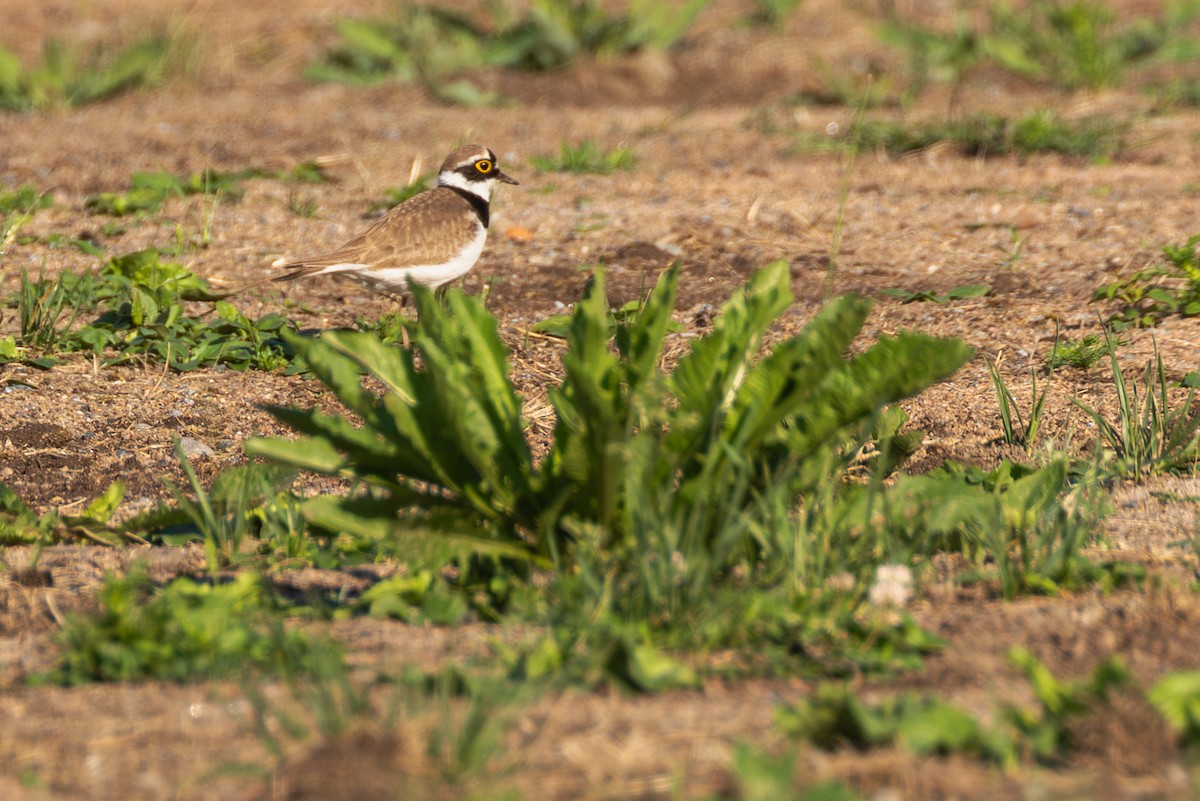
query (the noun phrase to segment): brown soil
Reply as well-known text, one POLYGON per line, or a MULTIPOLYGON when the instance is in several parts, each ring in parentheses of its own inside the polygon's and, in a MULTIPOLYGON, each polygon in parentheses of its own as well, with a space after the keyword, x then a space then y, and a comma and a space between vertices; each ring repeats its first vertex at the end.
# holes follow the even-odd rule
MULTIPOLYGON (((635 297, 676 257, 684 267, 677 318, 693 331, 756 268, 777 257, 791 262, 796 301, 780 331, 802 325, 831 288, 880 297, 867 333, 912 329, 962 338, 979 349, 970 366, 905 407, 929 438, 914 464, 925 469, 951 458, 987 466, 1015 453, 998 444, 999 422, 984 359, 999 362, 1019 401, 1028 402, 1028 368, 1042 362, 1058 327, 1071 337, 1099 331, 1094 287, 1196 233, 1200 113, 1137 116, 1132 146, 1108 164, 1056 157, 966 159, 941 146, 907 157, 795 152, 793 134, 853 125, 855 107, 785 105, 787 95, 822 86, 818 66, 857 74, 902 63, 873 36, 874 5, 807 0, 778 36, 736 24, 750 4, 717 0, 678 51, 580 65, 548 74, 490 73, 474 77, 518 102, 508 107, 469 109, 438 104, 415 87, 311 85, 299 73, 333 38, 334 10, 319 0, 207 1, 175 13, 202 45, 197 74, 167 87, 76 110, 0 116, 0 186, 32 183, 51 190, 57 205, 36 215, 22 234, 93 235, 113 255, 189 237, 209 243, 183 257, 187 268, 230 287, 263 277, 279 255, 299 256, 338 244, 364 226, 363 212, 383 191, 435 166, 455 142, 483 141, 522 184, 497 193, 488 250, 464 285, 473 293, 490 283, 490 303, 512 352, 514 380, 536 412, 555 378, 559 344, 527 335, 528 326, 577 300, 590 263, 606 262, 614 304, 635 297), (314 158, 328 163, 335 182, 309 187, 253 180, 239 203, 171 202, 160 215, 110 235, 82 207, 87 194, 123 189, 133 171, 287 166, 314 158), (529 158, 585 138, 633 146, 639 167, 608 176, 539 173, 529 158), (940 290, 987 282, 993 296, 943 305, 899 302, 878 292, 887 288, 940 290), (291 193, 320 203, 314 219, 288 211, 291 193), (838 222, 842 243, 829 269, 838 222)), ((53 662, 53 631, 70 611, 92 608, 102 575, 146 558, 160 577, 196 571, 204 559, 195 549, 109 549, 82 544, 44 550, 33 569, 27 549, 7 549, 0 585, 0 797, 11 799, 443 798, 452 792, 421 756, 422 720, 290 749, 285 767, 269 777, 229 767, 275 765, 237 686, 144 684, 71 688, 27 687, 23 677, 53 662)), ((38 509, 77 510, 120 477, 132 510, 171 496, 166 482, 182 482, 171 439, 192 436, 215 451, 196 463, 203 479, 245 460, 241 444, 252 435, 283 432, 263 405, 330 403, 316 382, 270 374, 210 370, 178 375, 155 365, 102 368, 78 358, 47 371, 0 366, 0 479, 38 509)), ((866 695, 886 687, 928 690, 986 714, 995 698, 1023 700, 1028 687, 1004 658, 1009 645, 1024 644, 1061 676, 1080 677, 1111 653, 1123 655, 1141 688, 1171 670, 1200 667, 1200 602, 1186 585, 1196 567, 1175 543, 1195 530, 1195 479, 1165 479, 1117 489, 1103 538, 1121 557, 1148 565, 1153 589, 1004 602, 946 584, 928 587, 912 612, 950 643, 920 671, 888 682, 858 681, 866 695)), ((661 798, 730 792, 729 757, 736 742, 780 748, 771 712, 811 689, 803 680, 709 681, 703 691, 640 698, 576 691, 541 698, 521 714, 505 741, 506 785, 528 798, 661 798)), ((1168 730, 1132 691, 1076 732, 1082 750, 1061 768, 1002 773, 959 758, 918 758, 892 750, 872 754, 803 752, 796 769, 803 782, 843 777, 871 798, 1186 798, 1195 791, 1168 730)), ((100 41, 167 19, 153 0, 83 3, 5 3, 2 43, 31 60, 47 35, 100 41)), ((333 627, 358 664, 434 666, 484 657, 493 638, 522 636, 478 625, 448 630, 356 619, 333 627)), ((238 302, 251 315, 282 309, 305 328, 329 328, 392 311, 392 303, 347 285, 315 281, 247 291, 238 302)), ((1066 96, 993 74, 970 82, 958 110, 1010 113, 1051 105, 1069 116, 1101 112, 1124 118, 1151 106, 1139 91, 1066 96)), ((1088 431, 1070 397, 1112 409, 1111 382, 1103 366, 1057 373, 1047 412, 1047 437, 1088 431)), ((1174 379, 1196 368, 1200 320, 1172 319, 1151 333, 1132 333, 1121 358, 1139 368, 1157 344, 1174 379)), ((15 289, 20 271, 88 270, 96 259, 34 243, 10 245, 0 261, 0 297, 15 289)), ((912 108, 881 112, 908 121, 945 115, 950 94, 936 86, 912 108)), ((387 4, 361 1, 336 12, 375 15, 387 4)), ((311 581, 361 581, 361 577, 313 576, 311 581)), ((548 428, 535 414, 534 440, 548 428)), ((1130 13, 1148 4, 1117 1, 1130 13)))

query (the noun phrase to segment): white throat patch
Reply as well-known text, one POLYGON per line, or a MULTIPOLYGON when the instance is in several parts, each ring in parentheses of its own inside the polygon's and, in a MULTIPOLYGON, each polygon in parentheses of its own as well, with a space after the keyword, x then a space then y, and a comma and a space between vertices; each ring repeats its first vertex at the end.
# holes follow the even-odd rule
POLYGON ((488 202, 490 198, 490 192, 495 180, 490 178, 483 181, 469 182, 461 174, 451 171, 446 171, 439 174, 438 181, 439 186, 456 188, 470 193, 488 202))

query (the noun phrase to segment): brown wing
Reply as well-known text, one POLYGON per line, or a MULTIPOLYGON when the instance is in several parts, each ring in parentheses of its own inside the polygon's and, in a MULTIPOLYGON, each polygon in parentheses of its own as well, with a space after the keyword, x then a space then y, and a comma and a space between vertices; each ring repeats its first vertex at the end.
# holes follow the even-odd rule
POLYGON ((279 278, 296 278, 315 273, 328 266, 343 263, 356 263, 387 267, 403 267, 422 264, 439 264, 454 258, 465 242, 474 238, 478 229, 478 218, 468 202, 452 190, 439 187, 422 193, 392 209, 366 230, 336 250, 329 253, 288 263, 283 268, 298 271, 279 278))

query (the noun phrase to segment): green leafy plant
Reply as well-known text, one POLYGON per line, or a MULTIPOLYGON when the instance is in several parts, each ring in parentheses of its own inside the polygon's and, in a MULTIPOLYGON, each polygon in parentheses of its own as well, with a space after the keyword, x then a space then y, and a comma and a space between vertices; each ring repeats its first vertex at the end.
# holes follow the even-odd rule
POLYGON ((986 285, 963 285, 952 289, 944 293, 928 290, 911 291, 897 288, 882 289, 880 293, 900 298, 902 303, 923 302, 931 302, 942 304, 956 300, 983 297, 990 295, 993 291, 986 285))
POLYGON ((1137 271, 1129 276, 1098 287, 1093 296, 1094 301, 1110 301, 1119 305, 1107 322, 1115 330, 1133 327, 1148 327, 1156 325, 1168 316, 1178 315, 1188 317, 1200 314, 1200 258, 1195 247, 1200 241, 1200 235, 1191 236, 1182 246, 1167 246, 1163 250, 1167 263, 1152 265, 1137 271))
POLYGON ((25 111, 64 106, 76 106, 99 101, 123 92, 158 86, 172 76, 186 71, 194 58, 195 49, 194 40, 177 29, 169 32, 150 35, 122 47, 101 46, 86 55, 78 45, 65 44, 54 37, 45 41, 41 62, 35 67, 26 67, 8 50, 0 46, 0 110, 25 111))
POLYGON ((544 171, 569 172, 579 174, 609 174, 615 171, 631 169, 636 165, 636 159, 631 149, 623 144, 612 150, 604 151, 592 140, 586 139, 575 145, 562 141, 558 156, 541 155, 532 157, 531 161, 537 169, 544 171))
MULTIPOLYGON (((883 404, 909 393, 957 366, 970 351, 914 334, 883 340, 865 354, 843 364, 838 354, 862 322, 869 304, 852 298, 838 301, 819 316, 808 332, 756 365, 750 364, 767 324, 789 303, 785 265, 778 263, 763 271, 726 305, 724 316, 667 378, 657 367, 679 271, 665 273, 634 322, 617 330, 617 355, 608 351, 609 317, 600 274, 574 314, 565 358, 566 381, 551 397, 559 417, 554 446, 540 468, 535 468, 522 433, 523 424, 493 320, 474 299, 449 292, 445 311, 422 292, 415 293, 423 324, 413 340, 426 368, 418 369, 409 353, 385 350, 366 334, 336 333, 297 343, 319 376, 366 424, 354 434, 340 418, 290 408, 271 411, 307 436, 299 440, 252 440, 250 451, 300 468, 357 476, 392 499, 326 499, 316 506, 392 513, 415 507, 452 516, 483 548, 490 539, 505 553, 564 558, 569 542, 584 536, 580 526, 600 526, 600 546, 636 524, 622 494, 632 490, 618 474, 643 473, 679 487, 685 497, 714 481, 736 452, 785 460, 814 451, 883 404), (360 368, 378 376, 390 392, 380 397, 363 389, 357 379, 360 368), (817 371, 830 386, 800 386, 785 377, 792 371, 817 371), (778 427, 808 405, 817 408, 799 430, 785 435, 778 427), (837 391, 842 399, 834 408, 824 408, 815 398, 837 391), (895 367, 910 360, 919 365, 908 375, 895 367)), ((417 522, 437 519, 420 510, 417 522)))
POLYGON ((1093 538, 1106 509, 1094 481, 1074 483, 1066 458, 1057 458, 1037 470, 1004 461, 992 472, 950 463, 922 475, 900 475, 886 494, 860 492, 849 497, 838 513, 844 521, 857 523, 851 531, 875 530, 890 538, 876 548, 890 547, 895 554, 904 554, 903 547, 920 554, 961 549, 988 578, 998 581, 1000 591, 1006 599, 1027 593, 1051 594, 1097 583, 1118 584, 1131 578, 1117 569, 1093 565, 1081 552, 1093 538))
POLYGON ((42 678, 58 683, 74 685, 94 681, 129 681, 150 678, 181 682, 197 679, 215 679, 243 675, 245 670, 287 674, 314 668, 334 654, 340 659, 339 645, 284 628, 277 604, 259 575, 245 571, 225 583, 204 583, 181 577, 157 590, 142 568, 123 576, 110 576, 100 592, 101 610, 94 615, 70 617, 61 634, 65 649, 58 668, 42 678))
MULTIPOLYGON (((717 586, 729 586, 736 565, 770 559, 774 581, 791 556, 785 517, 798 498, 827 482, 840 483, 834 466, 852 463, 863 442, 886 430, 888 443, 905 439, 878 425, 882 408, 953 372, 972 352, 962 343, 909 334, 884 338, 850 359, 844 356, 871 308, 862 298, 842 298, 828 304, 801 333, 757 358, 767 327, 792 301, 785 262, 767 266, 727 302, 708 335, 697 340, 669 374, 660 367, 679 270, 666 271, 635 317, 618 323, 614 338, 601 272, 576 307, 567 332, 563 383, 550 393, 557 419, 551 449, 538 463, 530 455, 520 403, 507 377, 506 350, 496 335, 496 323, 477 300, 453 290, 445 295, 445 309, 427 292, 414 293, 421 319, 410 351, 384 347, 368 333, 330 332, 317 339, 292 341, 313 371, 363 424, 315 410, 275 408, 270 411, 302 434, 302 438, 249 440, 248 452, 286 465, 354 479, 367 492, 309 499, 302 505, 309 522, 320 529, 380 540, 433 538, 480 558, 518 565, 525 561, 553 568, 563 621, 561 654, 571 652, 581 636, 616 654, 647 654, 642 633, 631 633, 618 621, 645 618, 655 630, 694 631, 717 586), (608 620, 599 632, 576 626, 586 608, 591 620, 608 620), (362 371, 379 379, 382 395, 363 387, 362 371)), ((735 631, 731 618, 706 630, 735 631)), ((897 447, 887 461, 897 464, 904 449, 897 447)))
POLYGON ((1114 426, 1101 412, 1077 399, 1072 400, 1095 424, 1099 433, 1099 447, 1104 449, 1108 469, 1118 476, 1140 480, 1154 474, 1194 472, 1200 460, 1200 413, 1194 407, 1194 388, 1189 388, 1182 403, 1172 401, 1163 361, 1156 344, 1153 359, 1147 363, 1142 384, 1128 382, 1121 370, 1113 337, 1106 329, 1105 336, 1110 358, 1113 384, 1117 394, 1117 421, 1114 426))

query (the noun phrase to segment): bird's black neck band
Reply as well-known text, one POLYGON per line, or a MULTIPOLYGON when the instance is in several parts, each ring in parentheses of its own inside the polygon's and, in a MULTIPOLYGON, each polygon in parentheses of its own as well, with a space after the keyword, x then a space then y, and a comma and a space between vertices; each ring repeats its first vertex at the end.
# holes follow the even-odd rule
POLYGON ((456 193, 467 201, 476 213, 482 225, 485 229, 489 227, 489 203, 487 199, 476 194, 470 191, 457 186, 447 186, 447 188, 456 193))

